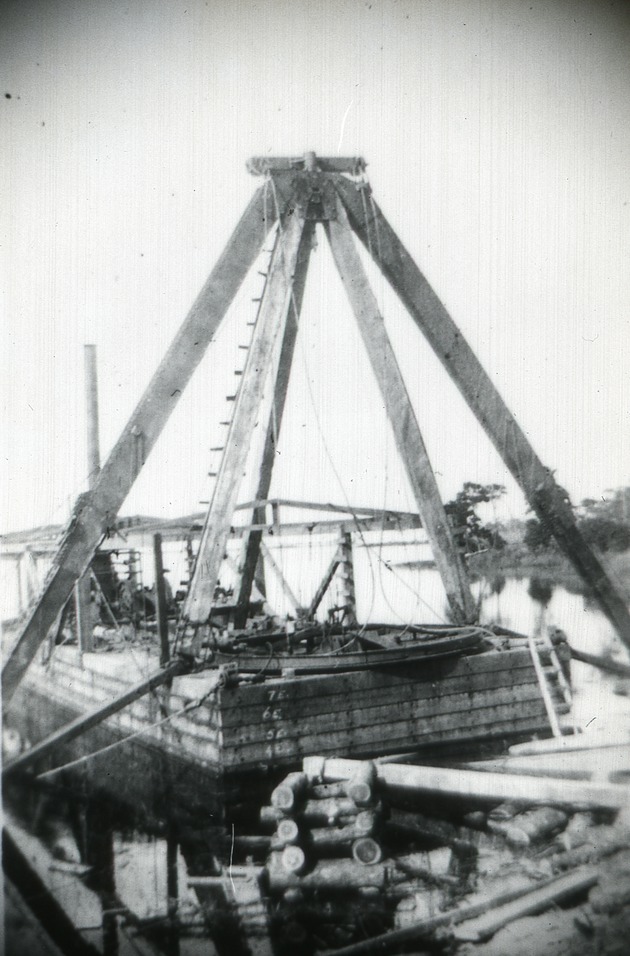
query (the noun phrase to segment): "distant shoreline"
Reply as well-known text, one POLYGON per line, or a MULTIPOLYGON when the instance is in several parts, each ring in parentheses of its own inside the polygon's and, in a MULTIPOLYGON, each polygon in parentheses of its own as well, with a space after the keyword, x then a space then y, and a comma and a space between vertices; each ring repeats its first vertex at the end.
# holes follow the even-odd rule
MULTIPOLYGON (((485 579, 490 580, 503 577, 522 579, 535 578, 544 584, 560 586, 571 592, 589 596, 590 592, 586 585, 570 563, 568 559, 556 551, 526 552, 520 547, 509 546, 502 550, 490 550, 470 555, 467 561, 469 573, 473 580, 485 579)), ((630 603, 630 552, 600 555, 602 562, 624 598, 630 603)), ((434 566, 432 562, 423 560, 403 562, 397 566, 412 569, 420 569, 434 566)))

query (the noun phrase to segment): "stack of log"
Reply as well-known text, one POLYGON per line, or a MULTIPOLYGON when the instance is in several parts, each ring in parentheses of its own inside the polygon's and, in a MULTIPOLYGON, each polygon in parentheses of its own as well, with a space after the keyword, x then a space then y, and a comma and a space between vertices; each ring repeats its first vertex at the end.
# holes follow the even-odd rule
POLYGON ((270 891, 290 894, 297 886, 302 890, 383 887, 384 869, 380 866, 383 855, 379 837, 383 820, 383 805, 376 795, 376 770, 372 763, 366 762, 359 766, 356 773, 347 781, 324 784, 313 783, 308 774, 303 772, 292 772, 272 791, 270 805, 261 808, 260 817, 262 825, 275 825, 267 867, 270 891))
MULTIPOLYGON (((612 762, 616 774, 589 780, 581 763, 581 779, 558 777, 565 767, 557 759, 555 776, 523 775, 528 757, 518 753, 513 773, 511 758, 489 771, 487 763, 450 768, 412 765, 395 762, 306 758, 301 772, 292 772, 274 789, 260 812, 256 834, 231 833, 231 853, 255 855, 261 864, 260 887, 268 905, 270 938, 277 956, 297 952, 358 956, 362 953, 396 953, 412 942, 448 935, 454 951, 473 942, 476 947, 524 917, 554 908, 558 902, 583 903, 574 920, 604 920, 599 914, 622 898, 630 902, 630 878, 604 875, 630 856, 630 795, 626 786, 617 781, 622 760, 612 762)), ((594 763, 602 766, 604 748, 599 747, 594 763)))

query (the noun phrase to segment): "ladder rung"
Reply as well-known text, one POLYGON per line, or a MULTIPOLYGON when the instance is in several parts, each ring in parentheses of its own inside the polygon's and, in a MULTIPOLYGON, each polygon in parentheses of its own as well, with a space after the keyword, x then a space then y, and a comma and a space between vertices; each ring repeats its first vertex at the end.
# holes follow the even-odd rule
POLYGON ((208 500, 201 500, 200 499, 199 504, 205 505, 209 505, 210 501, 208 500))
POLYGON ((235 401, 236 397, 236 395, 228 395, 230 396, 226 396, 226 400, 229 401, 235 401))
POLYGON ((219 473, 215 471, 211 471, 207 473, 209 477, 216 477, 218 474, 219 473))
POLYGON ((224 446, 217 446, 210 448, 211 453, 212 452, 217 452, 222 451, 224 450, 224 446))
POLYGON ((230 426, 231 422, 229 421, 221 421, 219 424, 223 426, 230 426))
POLYGON ((243 350, 247 350, 251 347, 248 345, 239 344, 238 347, 238 348, 243 350))
POLYGON ((235 370, 234 373, 236 376, 240 376, 243 374, 243 370, 235 370))

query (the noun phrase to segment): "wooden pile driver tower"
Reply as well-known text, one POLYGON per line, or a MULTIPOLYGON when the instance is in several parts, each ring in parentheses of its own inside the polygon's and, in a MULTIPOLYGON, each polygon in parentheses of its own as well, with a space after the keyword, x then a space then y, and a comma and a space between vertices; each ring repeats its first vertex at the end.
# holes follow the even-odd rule
POLYGON ((276 367, 272 407, 266 426, 252 526, 246 537, 238 606, 248 605, 261 540, 259 505, 268 499, 276 439, 284 407, 314 231, 318 223, 322 225, 363 338, 426 533, 445 586, 454 621, 464 624, 474 621, 476 611, 461 558, 456 549, 419 428, 386 330, 354 242, 353 232, 361 240, 440 359, 522 489, 535 514, 548 526, 629 648, 630 618, 626 605, 577 528, 567 496, 537 456, 463 336, 373 200, 361 158, 320 158, 309 152, 301 158, 255 158, 248 165, 249 171, 266 179, 256 191, 226 247, 92 487, 79 498, 42 591, 2 669, 3 704, 6 708, 31 660, 108 532, 148 455, 271 230, 276 225, 274 249, 210 507, 207 514, 183 618, 195 651, 195 633, 208 621, 240 483, 266 381, 276 367))

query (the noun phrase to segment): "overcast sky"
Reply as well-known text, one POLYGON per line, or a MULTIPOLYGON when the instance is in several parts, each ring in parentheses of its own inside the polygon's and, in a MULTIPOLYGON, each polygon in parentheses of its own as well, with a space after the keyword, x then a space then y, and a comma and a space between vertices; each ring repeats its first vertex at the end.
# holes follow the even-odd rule
MULTIPOLYGON (((376 199, 487 368, 539 454, 576 501, 630 482, 630 204, 630 14, 627 3, 473 0, 231 0, 23 0, 4 4, 1 24, 3 213, 2 451, 3 505, 0 532, 65 520, 75 495, 86 487, 82 343, 98 344, 102 451, 105 458, 258 183, 245 172, 245 160, 254 154, 364 155, 376 199)), ((321 235, 307 294, 273 492, 279 494, 409 509, 411 499, 353 321, 321 235)), ((254 313, 255 280, 245 289, 150 458, 123 511, 171 515, 196 511, 209 496, 213 455, 243 352, 239 348, 254 313)), ((503 513, 522 516, 523 504, 499 459, 421 336, 381 278, 374 283, 444 496, 452 498, 464 480, 507 482, 511 490, 503 513)))

